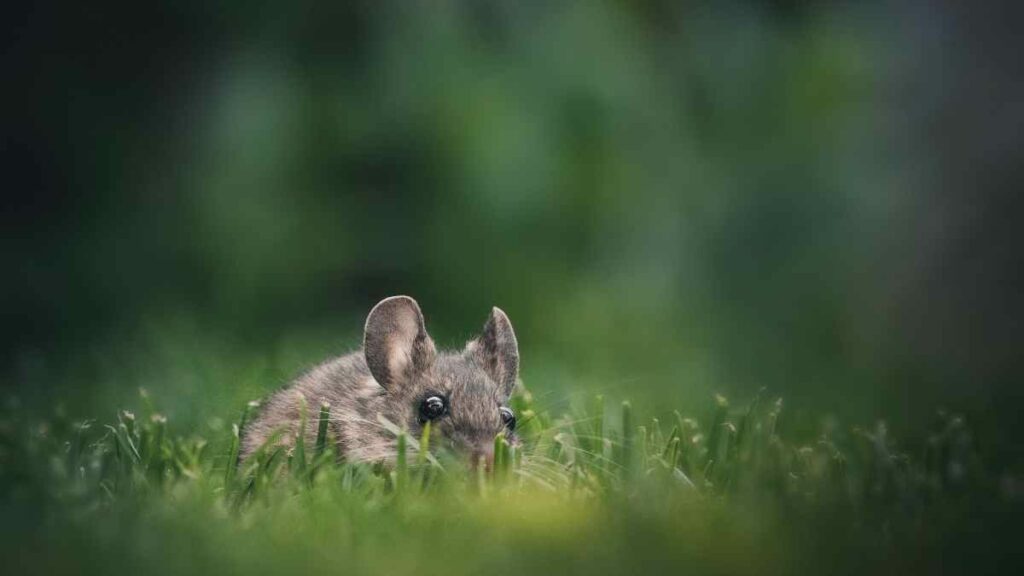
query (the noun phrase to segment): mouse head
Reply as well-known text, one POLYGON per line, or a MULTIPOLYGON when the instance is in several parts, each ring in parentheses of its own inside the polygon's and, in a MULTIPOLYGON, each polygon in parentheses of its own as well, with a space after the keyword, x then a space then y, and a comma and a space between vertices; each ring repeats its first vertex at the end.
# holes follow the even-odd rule
POLYGON ((515 416, 507 402, 516 383, 519 364, 518 344, 511 323, 503 311, 494 307, 480 334, 459 351, 438 352, 426 330, 423 315, 416 301, 406 296, 395 296, 381 301, 371 310, 365 326, 364 351, 367 364, 375 380, 385 389, 388 416, 417 436, 428 421, 452 449, 468 454, 472 462, 492 460, 494 437, 503 430, 511 442, 515 442, 515 416))

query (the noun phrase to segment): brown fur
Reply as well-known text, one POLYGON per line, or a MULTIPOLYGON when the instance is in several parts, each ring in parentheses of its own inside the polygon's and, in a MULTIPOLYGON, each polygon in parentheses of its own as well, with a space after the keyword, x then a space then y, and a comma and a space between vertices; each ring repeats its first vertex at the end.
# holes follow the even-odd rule
POLYGON ((438 352, 426 331, 423 315, 414 299, 398 295, 381 301, 367 316, 363 349, 327 361, 309 370, 266 400, 260 415, 244 430, 242 453, 247 458, 278 430, 283 431, 280 444, 293 447, 298 433, 303 399, 307 402, 308 420, 304 441, 311 449, 316 435, 316 419, 322 402, 330 405, 329 430, 342 458, 355 461, 394 461, 396 437, 382 422, 382 418, 418 438, 422 428, 419 413, 420 404, 427 396, 441 394, 448 399, 448 413, 431 423, 449 447, 472 455, 487 456, 491 451, 495 435, 505 429, 498 408, 506 404, 516 382, 519 364, 518 345, 510 322, 502 310, 493 308, 481 334, 460 351, 438 352))

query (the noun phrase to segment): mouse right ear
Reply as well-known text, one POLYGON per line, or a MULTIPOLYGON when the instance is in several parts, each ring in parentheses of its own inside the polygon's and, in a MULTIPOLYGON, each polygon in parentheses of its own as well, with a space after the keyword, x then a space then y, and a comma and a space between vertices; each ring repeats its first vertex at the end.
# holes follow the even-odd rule
POLYGON ((480 336, 467 344, 466 351, 501 388, 506 397, 510 396, 516 383, 519 366, 519 356, 517 340, 510 321, 505 313, 500 309, 494 306, 480 336))
POLYGON ((396 392, 415 375, 428 367, 433 361, 436 352, 433 342, 426 331, 423 314, 415 300, 407 296, 394 296, 381 301, 369 313, 364 330, 364 351, 366 362, 375 380, 391 393, 396 392))

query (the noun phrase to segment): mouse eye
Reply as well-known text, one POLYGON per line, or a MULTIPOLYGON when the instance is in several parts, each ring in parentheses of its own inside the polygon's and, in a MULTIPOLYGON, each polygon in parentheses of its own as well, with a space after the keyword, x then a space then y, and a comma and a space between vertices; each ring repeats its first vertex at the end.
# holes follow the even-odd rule
POLYGON ((422 421, 434 420, 444 415, 447 411, 447 402, 442 396, 429 396, 423 400, 420 406, 420 417, 422 421))
POLYGON ((506 407, 500 407, 499 410, 502 420, 504 424, 510 431, 514 431, 516 426, 516 418, 512 410, 506 407))

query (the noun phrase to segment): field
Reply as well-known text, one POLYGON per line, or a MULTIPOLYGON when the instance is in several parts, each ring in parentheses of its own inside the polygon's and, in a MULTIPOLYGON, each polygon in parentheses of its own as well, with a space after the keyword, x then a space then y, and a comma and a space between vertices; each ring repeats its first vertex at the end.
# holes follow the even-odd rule
POLYGON ((514 397, 523 443, 515 448, 497 437, 494 469, 465 469, 458 459, 431 446, 429 436, 414 439, 395 429, 406 449, 393 469, 337 461, 324 426, 330 409, 311 406, 306 425, 319 430, 317 448, 265 449, 237 467, 238 431, 255 406, 239 407, 235 422, 185 429, 163 416, 144 390, 135 405, 109 420, 74 420, 57 412, 36 418, 10 400, 0 420, 0 498, 4 564, 16 574, 338 573, 349 574, 711 573, 722 574, 1003 572, 1009 570, 1020 499, 984 467, 966 421, 941 412, 913 450, 888 435, 884 424, 866 429, 840 427, 804 443, 780 433, 787 414, 782 400, 762 394, 737 404, 716 396, 698 420, 676 413, 662 420, 635 413, 629 402, 612 403, 599 396, 581 398, 562 413, 554 413, 525 391, 514 397))
MULTIPOLYGON (((1024 40, 1015 3, 718 1, 512 2, 507 0, 230 2, 82 2, 20 3, 0 23, 4 77, 0 282, 0 576, 212 574, 546 575, 551 574, 1024 574, 1024 345, 1024 193, 1024 40), (469 469, 436 439, 379 422, 406 446, 401 461, 388 468, 340 460, 327 433, 319 444, 265 450, 240 463, 237 448, 257 402, 313 364, 360 347, 369 311, 384 298, 405 294, 416 299, 438 349, 458 349, 477 336, 495 305, 509 314, 521 358, 515 402, 523 443, 508 447, 497 437, 494 469, 469 469)), ((310 403, 305 416, 310 435, 341 412, 310 403)))

